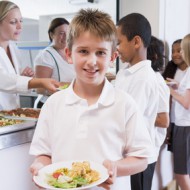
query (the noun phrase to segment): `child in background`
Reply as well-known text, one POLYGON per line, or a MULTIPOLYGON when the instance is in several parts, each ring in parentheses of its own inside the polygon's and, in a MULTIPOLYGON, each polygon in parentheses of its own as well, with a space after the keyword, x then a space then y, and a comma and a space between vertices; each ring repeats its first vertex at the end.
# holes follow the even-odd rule
MULTIPOLYGON (((183 78, 179 84, 180 85, 176 85, 170 86, 170 91, 172 98, 176 100, 175 109, 175 123, 173 131, 173 144, 174 166, 174 171, 176 180, 178 185, 180 186, 181 190, 189 190, 190 188, 190 133, 190 33, 183 38, 183 39, 181 43, 181 51, 183 60, 186 62, 187 66, 187 70, 184 77, 183 78)), ((175 81, 173 80, 171 79, 171 81, 175 81)))
MULTIPOLYGON (((187 65, 183 59, 181 53, 181 39, 177 39, 179 40, 174 41, 172 45, 172 60, 168 62, 163 73, 163 76, 166 81, 167 78, 171 78, 173 79, 179 83, 181 81, 185 74, 187 69, 187 65)), ((174 113, 175 105, 175 100, 172 98, 171 97, 170 104, 171 102, 170 109, 170 125, 168 129, 167 134, 166 142, 168 145, 168 149, 169 151, 173 151, 173 147, 172 138, 173 130, 175 119, 175 111, 174 113)))
POLYGON ((169 124, 169 104, 170 92, 168 87, 164 79, 160 73, 163 69, 164 63, 164 54, 163 56, 164 50, 164 45, 162 41, 157 38, 153 36, 151 37, 151 41, 147 51, 147 59, 151 60, 151 65, 156 74, 157 79, 159 86, 159 102, 158 111, 155 123, 156 129, 156 144, 158 152, 159 155, 159 152, 160 148, 164 141, 166 137, 166 129, 168 128, 169 124))
MULTIPOLYGON (((151 141, 141 115, 134 101, 129 95, 122 91, 113 87, 105 77, 105 75, 110 63, 114 61, 116 57, 116 29, 114 24, 109 15, 98 10, 86 9, 88 10, 81 9, 73 19, 69 27, 67 39, 66 55, 69 63, 73 64, 76 72, 76 77, 68 88, 53 95, 47 100, 42 109, 30 149, 30 154, 35 155, 36 159, 31 166, 30 170, 33 175, 37 175, 39 169, 49 164, 61 161, 76 160, 91 160, 103 164, 108 169, 109 177, 102 185, 105 189, 118 190, 124 190, 128 189, 126 176, 134 174, 144 170, 147 166, 147 157, 150 157, 152 153, 151 141)), ((90 188, 93 189, 103 189, 100 187, 90 188)))
MULTIPOLYGON (((157 154, 162 155, 163 151, 164 150, 160 148, 163 144, 166 137, 167 132, 167 128, 169 125, 169 106, 170 90, 161 74, 163 70, 164 66, 164 43, 156 37, 152 36, 150 44, 147 50, 147 59, 151 60, 151 65, 154 71, 155 71, 159 86, 159 102, 158 111, 155 124, 156 136, 155 146, 157 147, 157 154)), ((164 184, 159 182, 164 181, 165 173, 161 173, 161 168, 164 166, 162 165, 165 161, 161 155, 158 159, 155 170, 153 180, 153 184, 154 186, 154 181, 158 181, 158 186, 160 190, 164 184), (158 180, 154 180, 154 178, 156 179, 158 180)))
MULTIPOLYGON (((120 58, 123 63, 128 63, 128 66, 118 72, 115 83, 116 88, 121 89, 130 94, 135 100, 139 107, 144 119, 147 128, 151 137, 152 143, 154 147, 154 154, 148 161, 149 164, 146 170, 138 174, 131 176, 131 186, 132 190, 151 190, 152 180, 155 166, 158 156, 156 145, 156 133, 155 122, 157 114, 158 109, 159 95, 159 88, 155 72, 153 70, 151 67, 151 61, 147 59, 147 49, 150 43, 151 37, 151 28, 150 24, 146 18, 142 15, 137 13, 133 13, 126 16, 119 20, 117 29, 118 39, 118 50, 120 58)), ((138 130, 142 130, 140 125, 138 130)))

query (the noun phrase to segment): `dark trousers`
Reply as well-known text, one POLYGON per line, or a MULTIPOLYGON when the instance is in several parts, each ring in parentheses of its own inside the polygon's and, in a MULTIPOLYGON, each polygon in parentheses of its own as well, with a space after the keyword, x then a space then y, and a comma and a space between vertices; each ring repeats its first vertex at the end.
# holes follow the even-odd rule
POLYGON ((149 164, 147 168, 143 172, 135 174, 136 175, 131 175, 131 190, 151 190, 153 176, 156 163, 157 162, 150 164, 149 164))

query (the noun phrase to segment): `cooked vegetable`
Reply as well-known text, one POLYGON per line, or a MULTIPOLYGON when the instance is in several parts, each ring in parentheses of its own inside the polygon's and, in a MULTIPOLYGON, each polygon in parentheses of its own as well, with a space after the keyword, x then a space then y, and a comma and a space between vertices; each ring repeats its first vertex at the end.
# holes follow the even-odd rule
POLYGON ((64 85, 59 87, 60 91, 61 90, 68 88, 69 84, 64 84, 64 85))
POLYGON ((23 122, 24 121, 20 120, 8 119, 1 117, 0 118, 0 127, 9 126, 10 125, 19 124, 23 122))
POLYGON ((47 175, 47 183, 52 186, 54 187, 67 189, 72 188, 74 188, 84 186, 92 183, 93 182, 97 181, 100 177, 99 173, 96 171, 91 169, 90 167, 90 163, 85 161, 83 162, 74 162, 71 169, 66 168, 62 168, 58 169, 51 174, 47 175))

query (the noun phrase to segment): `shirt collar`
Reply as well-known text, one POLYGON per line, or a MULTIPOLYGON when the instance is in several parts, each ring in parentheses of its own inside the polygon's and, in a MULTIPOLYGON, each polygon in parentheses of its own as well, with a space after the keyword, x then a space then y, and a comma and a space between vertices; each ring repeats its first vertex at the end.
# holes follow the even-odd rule
MULTIPOLYGON (((105 78, 105 81, 104 86, 102 90, 101 94, 96 104, 98 105, 107 106, 108 106, 114 103, 115 97, 115 93, 113 85, 105 78)), ((85 101, 87 101, 81 98, 77 95, 75 93, 73 90, 73 88, 74 80, 73 80, 70 86, 66 89, 68 92, 66 96, 66 104, 75 104, 80 103, 85 101)))
POLYGON ((149 60, 144 60, 142 61, 141 61, 138 63, 132 66, 128 65, 128 68, 127 66, 126 71, 132 74, 133 73, 134 73, 144 67, 151 67, 151 61, 149 60))

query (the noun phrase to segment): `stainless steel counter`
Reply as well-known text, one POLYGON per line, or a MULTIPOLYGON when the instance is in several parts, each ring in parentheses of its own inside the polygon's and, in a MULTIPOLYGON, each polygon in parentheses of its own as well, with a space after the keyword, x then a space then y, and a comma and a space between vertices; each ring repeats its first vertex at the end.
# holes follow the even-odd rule
POLYGON ((1 127, 0 130, 0 150, 6 148, 12 147, 18 145, 26 143, 31 142, 33 135, 35 129, 36 123, 35 121, 25 121, 24 123, 20 124, 13 125, 9 126, 1 127))

